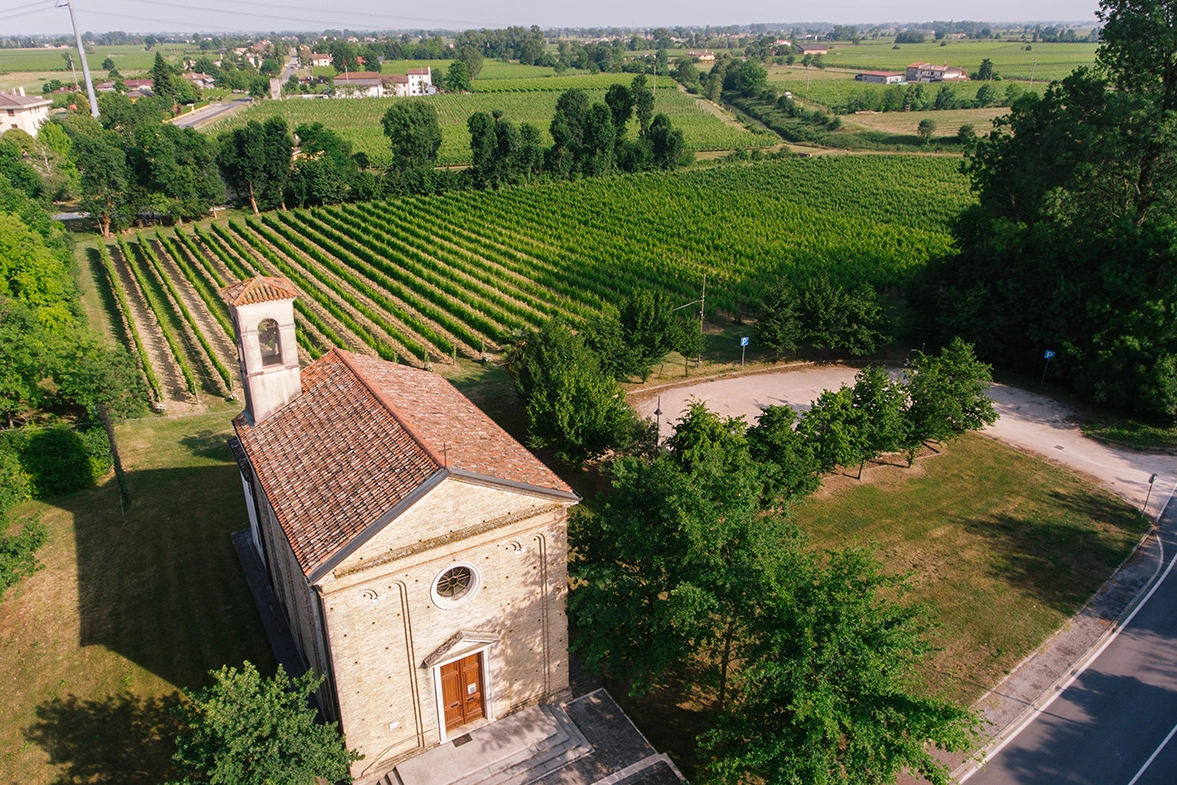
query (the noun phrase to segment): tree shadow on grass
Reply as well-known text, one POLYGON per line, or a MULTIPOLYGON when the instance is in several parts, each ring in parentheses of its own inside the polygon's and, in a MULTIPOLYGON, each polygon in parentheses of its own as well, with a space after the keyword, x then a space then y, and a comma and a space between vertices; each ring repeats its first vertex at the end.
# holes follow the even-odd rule
POLYGON ((173 776, 170 760, 179 726, 175 710, 181 699, 175 694, 161 698, 143 698, 125 693, 96 700, 84 699, 71 695, 64 699, 56 698, 37 707, 37 720, 23 732, 27 740, 42 747, 49 755, 50 763, 63 768, 54 785, 72 785, 77 782, 92 785, 153 785, 173 776))
POLYGON ((185 436, 179 439, 180 444, 186 448, 195 456, 231 462, 233 458, 224 433, 210 430, 205 430, 198 433, 185 436))
POLYGON ((1050 515, 1045 519, 1039 512, 1025 517, 1009 513, 965 521, 966 528, 983 536, 992 550, 991 573, 1019 589, 1038 598, 1039 602, 1066 615, 1073 613, 1096 591, 1128 555, 1147 528, 1134 511, 1116 499, 1093 493, 1056 491, 1050 494, 1050 515), (1091 528, 1092 520, 1103 525, 1103 530, 1091 528))

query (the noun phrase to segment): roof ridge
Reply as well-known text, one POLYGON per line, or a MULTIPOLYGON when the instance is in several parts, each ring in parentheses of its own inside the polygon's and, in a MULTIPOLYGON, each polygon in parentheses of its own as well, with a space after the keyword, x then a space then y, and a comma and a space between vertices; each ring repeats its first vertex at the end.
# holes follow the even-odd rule
POLYGON ((440 468, 445 468, 448 462, 444 457, 438 456, 436 452, 407 420, 393 403, 369 381, 355 363, 351 353, 337 347, 332 349, 348 369, 357 379, 393 417, 434 463, 440 468))

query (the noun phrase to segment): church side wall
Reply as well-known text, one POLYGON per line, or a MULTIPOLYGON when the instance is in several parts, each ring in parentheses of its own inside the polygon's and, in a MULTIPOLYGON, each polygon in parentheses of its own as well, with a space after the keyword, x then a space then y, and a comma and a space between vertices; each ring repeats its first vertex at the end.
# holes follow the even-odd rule
MULTIPOLYGON (((326 666, 320 644, 320 626, 317 619, 315 607, 316 599, 307 583, 282 530, 271 505, 263 494, 261 509, 261 531, 266 541, 265 548, 269 557, 272 582, 292 632, 296 644, 305 662, 312 670, 321 675, 325 672, 326 666)), ((330 710, 332 701, 319 701, 325 709, 330 710)))
POLYGON ((378 772, 415 753, 441 743, 443 734, 436 696, 436 669, 424 663, 460 631, 498 640, 483 645, 484 691, 489 717, 497 719, 566 691, 568 683, 566 600, 566 504, 507 491, 476 486, 450 479, 388 526, 398 530, 389 538, 423 545, 417 552, 400 551, 398 559, 371 564, 382 550, 366 547, 323 582, 322 589, 343 726, 348 745, 367 756, 352 770, 356 776, 378 772), (439 604, 431 592, 437 576, 457 564, 473 566, 478 574, 478 587, 463 601, 451 607, 439 604), (448 542, 436 543, 440 520, 454 529, 448 542), (459 512, 474 534, 461 536, 461 521, 448 517, 459 512))

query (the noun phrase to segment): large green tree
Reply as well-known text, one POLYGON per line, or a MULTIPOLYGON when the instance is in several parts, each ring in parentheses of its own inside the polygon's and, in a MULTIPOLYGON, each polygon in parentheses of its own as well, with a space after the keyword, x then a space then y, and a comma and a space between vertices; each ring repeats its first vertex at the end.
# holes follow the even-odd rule
POLYGON ((632 440, 635 428, 635 416, 625 403, 624 394, 613 378, 602 370, 598 356, 585 345, 584 340, 560 320, 551 320, 540 330, 532 333, 510 354, 508 366, 524 404, 528 423, 529 441, 533 447, 552 448, 562 459, 577 463, 600 456, 609 450, 632 440))
POLYGON ((284 205, 284 192, 291 173, 293 142, 285 121, 278 117, 271 117, 262 124, 252 120, 243 127, 236 128, 221 137, 217 157, 217 163, 226 184, 241 197, 247 198, 254 213, 284 205))
POLYGON ((120 228, 131 222, 129 192, 130 179, 124 141, 115 131, 99 131, 93 134, 77 137, 74 146, 79 174, 80 202, 83 209, 94 216, 104 237, 110 237, 112 227, 120 228))
POLYGON ((322 778, 332 782, 350 778, 349 765, 362 756, 346 749, 335 725, 315 722, 316 712, 307 702, 322 680, 310 672, 291 680, 280 665, 274 677, 264 678, 248 660, 241 669, 226 666, 212 673, 215 683, 195 693, 185 692, 188 699, 182 708, 185 728, 179 736, 173 761, 181 774, 180 785, 313 785, 322 778))
POLYGON ((418 100, 405 100, 393 103, 382 117, 382 124, 385 135, 389 138, 392 149, 393 168, 403 171, 426 169, 435 166, 442 139, 442 135, 436 108, 429 102, 418 100))
POLYGON ((975 342, 982 356, 1040 370, 1044 350, 1058 352, 1050 370, 1093 400, 1166 422, 1177 420, 1177 192, 1171 186, 1177 179, 1177 5, 1170 0, 1105 0, 1099 13, 1105 24, 1095 70, 1079 69, 1040 96, 1022 95, 989 136, 978 141, 964 164, 979 200, 957 223, 958 256, 931 267, 921 293, 943 341, 958 333, 975 342))

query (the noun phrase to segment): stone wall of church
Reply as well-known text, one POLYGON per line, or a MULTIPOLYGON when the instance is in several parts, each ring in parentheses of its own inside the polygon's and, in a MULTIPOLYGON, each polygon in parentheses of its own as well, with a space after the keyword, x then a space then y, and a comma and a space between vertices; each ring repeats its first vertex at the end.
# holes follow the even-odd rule
MULTIPOLYGON (((326 668, 315 598, 280 527, 275 513, 262 491, 259 505, 261 513, 259 522, 266 556, 274 588, 285 613, 297 646, 308 666, 318 674, 322 675, 326 668)), ((330 714, 332 701, 320 701, 330 714)))
POLYGON ((342 722, 348 745, 367 756, 353 769, 356 776, 375 772, 444 741, 436 667, 427 667, 424 661, 460 631, 498 639, 483 648, 485 709, 493 720, 566 691, 568 684, 566 600, 566 503, 449 478, 390 524, 388 537, 377 536, 321 583, 342 722), (443 603, 430 593, 438 576, 458 563, 475 569, 478 587, 456 604, 443 603))

